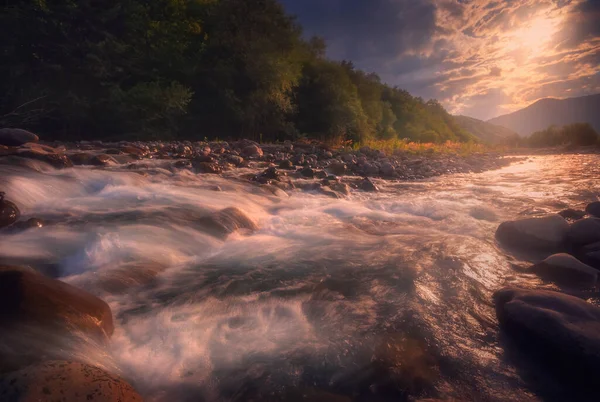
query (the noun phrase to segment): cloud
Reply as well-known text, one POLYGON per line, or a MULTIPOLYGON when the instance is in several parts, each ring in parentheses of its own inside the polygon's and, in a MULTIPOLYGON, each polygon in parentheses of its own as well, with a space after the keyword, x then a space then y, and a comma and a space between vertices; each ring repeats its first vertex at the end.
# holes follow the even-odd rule
POLYGON ((352 60, 357 67, 378 73, 385 82, 405 88, 415 95, 427 98, 437 98, 452 112, 487 118, 523 107, 542 97, 567 97, 600 92, 600 1, 594 0, 426 0, 282 0, 287 10, 297 15, 307 34, 323 36, 329 44, 328 54, 331 58, 352 60))

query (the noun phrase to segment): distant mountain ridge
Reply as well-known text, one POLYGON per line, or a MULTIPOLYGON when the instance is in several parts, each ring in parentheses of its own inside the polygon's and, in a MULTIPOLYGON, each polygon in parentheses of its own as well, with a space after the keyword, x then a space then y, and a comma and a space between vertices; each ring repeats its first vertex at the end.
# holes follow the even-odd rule
POLYGON ((453 116, 458 125, 463 129, 476 137, 484 143, 493 144, 507 144, 516 141, 519 136, 517 133, 505 127, 486 122, 478 119, 462 115, 453 116))
POLYGON ((508 128, 516 132, 522 136, 528 136, 537 131, 545 129, 552 125, 563 126, 569 124, 583 122, 587 122, 598 132, 600 132, 600 94, 596 94, 581 97, 562 99, 547 98, 539 100, 526 108, 488 120, 487 122, 508 128))

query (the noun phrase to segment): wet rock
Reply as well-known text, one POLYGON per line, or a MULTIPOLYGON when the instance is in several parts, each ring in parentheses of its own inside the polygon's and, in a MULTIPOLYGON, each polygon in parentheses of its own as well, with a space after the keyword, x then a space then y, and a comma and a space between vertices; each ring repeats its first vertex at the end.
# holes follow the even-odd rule
POLYGON ((573 223, 568 231, 567 237, 570 244, 576 247, 582 246, 598 242, 600 241, 600 218, 587 218, 585 219, 579 220, 573 223))
POLYGON ((191 167, 192 167, 192 163, 190 160, 184 159, 182 160, 178 160, 173 163, 173 167, 179 169, 187 169, 191 167))
POLYGON ((578 298, 561 293, 543 290, 531 290, 508 288, 495 292, 496 313, 502 329, 529 352, 535 352, 546 360, 546 364, 552 364, 565 373, 571 375, 579 381, 590 381, 595 388, 596 379, 600 372, 600 308, 578 298))
POLYGON ((597 281, 598 271, 590 266, 583 263, 569 254, 562 253, 560 254, 555 254, 547 258, 543 261, 533 266, 532 271, 544 278, 560 284, 590 286, 594 286, 597 281))
POLYGON ((366 192, 378 192, 379 190, 378 186, 370 179, 368 178, 364 178, 359 184, 359 189, 360 189, 366 192))
POLYGON ((130 145, 126 145, 121 147, 121 151, 128 154, 133 155, 140 157, 144 157, 147 153, 148 152, 144 150, 135 146, 130 145))
POLYGON ((74 165, 78 166, 81 165, 90 165, 90 162, 94 156, 93 154, 80 152, 73 154, 69 155, 69 157, 74 165))
POLYGON ((58 401, 81 402, 117 402, 121 401, 134 402, 143 402, 142 398, 133 387, 121 378, 106 372, 99 368, 85 364, 69 361, 54 360, 31 366, 4 376, 0 381, 0 395, 3 401, 18 402, 58 401))
POLYGON ((95 166, 106 166, 117 165, 118 163, 112 156, 105 154, 100 154, 94 156, 90 159, 89 164, 95 166))
POLYGON ((4 199, 5 193, 0 191, 0 228, 6 227, 11 225, 18 221, 20 217, 20 211, 16 204, 12 202, 4 199))
POLYGON ((59 151, 47 146, 43 146, 36 144, 30 144, 32 145, 18 150, 16 155, 21 157, 39 160, 45 162, 58 169, 72 167, 73 165, 70 159, 64 154, 59 152, 59 151))
POLYGON ((78 353, 81 346, 90 342, 105 344, 114 331, 111 309, 105 302, 86 292, 63 282, 46 277, 41 274, 12 269, 0 270, 0 346, 0 371, 16 370, 50 356, 59 357, 72 351, 78 353))
POLYGON ((263 155, 263 150, 257 145, 259 144, 251 144, 242 148, 241 155, 244 157, 262 157, 263 155))
POLYGON ((496 237, 503 245, 512 247, 526 251, 530 249, 548 251, 557 251, 563 248, 569 229, 569 225, 564 218, 558 215, 549 215, 549 216, 538 218, 533 218, 504 222, 499 226, 496 232, 496 237))
POLYGON ((34 143, 39 141, 39 137, 31 132, 22 129, 10 128, 0 129, 0 145, 9 146, 20 146, 27 143, 34 143))
POLYGON ((298 154, 293 157, 291 161, 295 166, 299 166, 304 164, 305 160, 304 155, 302 154, 298 154))
POLYGON ((380 170, 381 174, 386 177, 394 177, 396 174, 396 170, 394 166, 390 163, 386 162, 381 165, 380 170))
POLYGON ((244 230, 252 232, 258 230, 257 224, 238 208, 230 207, 201 218, 197 222, 200 226, 210 234, 216 237, 224 239, 229 235, 239 230, 244 230))
POLYGON ((17 222, 13 225, 11 226, 10 230, 18 232, 18 231, 22 231, 35 228, 42 228, 45 224, 46 223, 42 220, 37 218, 31 218, 26 221, 17 222))
POLYGON ((347 174, 348 172, 347 166, 344 162, 336 161, 327 166, 327 171, 337 176, 343 176, 347 174))
POLYGON ((314 178, 315 174, 314 170, 313 169, 309 167, 304 167, 300 172, 300 174, 304 177, 310 178, 314 178))
POLYGON ((291 160, 282 160, 279 165, 279 169, 290 170, 294 170, 295 168, 295 167, 291 160))
POLYGON ((578 210, 572 209, 566 209, 564 210, 559 212, 558 214, 564 218, 568 220, 573 221, 579 220, 585 217, 586 213, 586 212, 578 210))
POLYGON ((240 166, 244 163, 244 159, 241 157, 237 155, 231 155, 227 157, 227 161, 235 166, 240 166))
POLYGON ((587 205, 585 211, 589 214, 595 217, 600 218, 600 201, 596 201, 591 203, 587 205))
POLYGON ((105 154, 110 155, 120 155, 124 153, 119 149, 112 148, 110 149, 106 149, 104 152, 105 154))
POLYGON ((193 159, 193 163, 197 164, 202 163, 215 163, 216 159, 208 154, 199 154, 198 156, 193 159))
POLYGON ((193 163, 194 167, 198 173, 216 174, 220 174, 222 171, 221 167, 217 164, 216 163, 202 162, 193 163))
POLYGON ((344 195, 349 195, 350 193, 350 188, 347 184, 340 182, 334 182, 330 184, 331 189, 344 195))
POLYGON ((280 173, 279 173, 275 167, 269 167, 261 173, 254 177, 254 180, 260 182, 258 183, 268 184, 272 182, 270 181, 280 181, 281 177, 280 173))
POLYGON ((364 175, 369 177, 378 175, 379 173, 379 167, 373 164, 369 163, 365 163, 361 168, 361 171, 364 175))

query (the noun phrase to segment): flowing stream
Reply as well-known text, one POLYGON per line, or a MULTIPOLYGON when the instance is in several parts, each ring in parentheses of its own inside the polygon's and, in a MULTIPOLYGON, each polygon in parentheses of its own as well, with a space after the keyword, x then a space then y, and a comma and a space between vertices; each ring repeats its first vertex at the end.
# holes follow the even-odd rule
POLYGON ((497 244, 493 234, 501 221, 585 206, 600 194, 600 157, 595 155, 534 156, 505 168, 478 174, 449 175, 418 182, 379 181, 380 193, 353 192, 342 200, 296 190, 290 193, 268 191, 239 178, 248 168, 220 175, 196 175, 184 169, 175 173, 156 167, 134 172, 120 167, 102 169, 83 167, 61 170, 0 165, 0 187, 21 209, 24 219, 35 217, 52 222, 44 227, 1 235, 0 259, 42 267, 61 279, 95 294, 110 303, 117 326, 107 351, 79 356, 126 377, 150 401, 213 401, 278 400, 399 401, 430 397, 452 400, 505 401, 539 400, 544 391, 566 396, 567 391, 552 383, 540 391, 527 382, 521 367, 508 357, 499 332, 492 299, 493 291, 507 285, 553 288, 536 277, 513 268, 527 263, 505 253, 497 244), (195 224, 198 218, 227 207, 238 207, 260 226, 254 233, 237 232, 224 239, 209 235, 195 224))

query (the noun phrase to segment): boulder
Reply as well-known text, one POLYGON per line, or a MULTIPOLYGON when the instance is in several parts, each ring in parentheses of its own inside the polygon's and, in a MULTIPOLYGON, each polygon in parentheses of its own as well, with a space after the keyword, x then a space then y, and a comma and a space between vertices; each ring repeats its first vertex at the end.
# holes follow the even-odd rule
POLYGON ((340 182, 337 181, 330 184, 331 189, 344 195, 349 195, 350 193, 350 188, 347 184, 340 182))
POLYGON ((545 290, 530 290, 511 288, 506 288, 495 293, 494 297, 496 312, 501 328, 528 352, 535 353, 546 361, 579 381, 588 381, 595 387, 596 378, 600 373, 600 308, 574 296, 545 290))
POLYGON ((54 360, 31 366, 4 376, 0 381, 0 395, 3 401, 22 402, 55 401, 84 402, 92 401, 97 402, 140 402, 144 400, 133 387, 122 379, 99 368, 85 364, 68 361, 54 360))
POLYGON ((230 155, 227 157, 227 161, 235 166, 240 166, 244 163, 244 159, 241 157, 237 155, 230 155))
POLYGON ((203 229, 213 236, 224 239, 229 235, 239 230, 254 231, 258 229, 258 227, 255 222, 239 209, 234 207, 230 207, 211 214, 207 216, 200 218, 197 222, 203 229))
POLYGON ((516 248, 522 250, 557 251, 563 248, 569 229, 569 225, 565 219, 558 215, 551 215, 539 218, 531 218, 513 221, 503 222, 498 228, 496 232, 496 237, 503 245, 516 248))
POLYGON ((89 346, 105 344, 114 331, 112 313, 109 307, 105 302, 86 292, 63 282, 49 278, 36 272, 31 272, 7 267, 0 270, 0 371, 16 370, 48 358, 62 358, 67 355, 80 354, 89 346))
POLYGON ((5 193, 0 191, 0 228, 6 227, 11 225, 15 223, 20 217, 20 213, 19 209, 16 204, 10 201, 4 199, 5 193))
POLYGON ((597 281, 598 271, 588 265, 583 263, 569 254, 562 253, 552 255, 541 262, 532 267, 532 271, 544 278, 555 282, 561 284, 573 285, 594 286, 597 281))
POLYGON ((588 214, 598 218, 600 218, 600 201, 596 201, 591 203, 587 205, 585 210, 588 214))
POLYGON ((10 128, 0 129, 0 145, 9 146, 20 146, 26 143, 34 143, 39 141, 39 137, 31 132, 22 129, 10 128))
POLYGON ((573 223, 568 231, 567 237, 570 244, 576 247, 584 246, 590 244, 595 243, 600 241, 600 218, 585 218, 577 221, 573 223))
POLYGON ((74 330, 84 332, 97 339, 103 341, 109 338, 114 331, 112 314, 109 306, 102 300, 88 293, 63 282, 46 277, 40 274, 10 270, 2 270, 0 274, 0 326, 3 336, 5 331, 25 325, 31 325, 48 329, 46 330, 69 331, 74 330))

